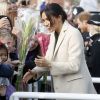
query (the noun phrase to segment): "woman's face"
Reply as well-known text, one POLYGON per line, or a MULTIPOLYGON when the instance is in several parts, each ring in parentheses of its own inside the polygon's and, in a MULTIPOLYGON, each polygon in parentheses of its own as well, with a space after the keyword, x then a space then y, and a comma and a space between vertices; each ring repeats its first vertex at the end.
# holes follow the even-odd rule
POLYGON ((30 51, 35 49, 39 44, 37 39, 33 36, 32 36, 29 43, 30 51))
POLYGON ((47 31, 54 32, 52 31, 57 31, 57 30, 59 27, 59 23, 58 18, 54 17, 52 18, 53 22, 52 26, 51 23, 48 19, 45 13, 46 12, 43 12, 41 17, 43 25, 49 30, 47 31))
POLYGON ((0 52, 0 62, 5 62, 7 59, 8 55, 6 50, 5 49, 1 49, 0 52))

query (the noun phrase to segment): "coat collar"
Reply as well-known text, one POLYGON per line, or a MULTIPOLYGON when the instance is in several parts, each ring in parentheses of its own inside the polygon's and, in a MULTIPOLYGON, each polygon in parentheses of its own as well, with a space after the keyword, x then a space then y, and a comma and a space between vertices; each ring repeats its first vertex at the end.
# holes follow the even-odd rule
POLYGON ((68 30, 68 25, 69 25, 67 21, 65 21, 63 25, 60 33, 58 39, 54 52, 53 56, 55 56, 60 46, 63 41, 66 34, 67 28, 68 30))

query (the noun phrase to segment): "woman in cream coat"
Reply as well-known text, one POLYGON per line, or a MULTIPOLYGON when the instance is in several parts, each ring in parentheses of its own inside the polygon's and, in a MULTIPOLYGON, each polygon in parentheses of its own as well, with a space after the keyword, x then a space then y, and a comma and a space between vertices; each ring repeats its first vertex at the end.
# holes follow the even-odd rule
POLYGON ((50 71, 51 74, 53 79, 54 90, 55 92, 68 93, 96 93, 91 80, 91 76, 90 75, 85 61, 84 52, 84 48, 83 41, 81 35, 81 33, 67 22, 66 19, 67 18, 65 13, 63 9, 57 4, 55 3, 50 3, 52 4, 48 4, 42 12, 41 10, 41 16, 43 24, 47 27, 49 31, 51 31, 50 43, 45 57, 38 56, 35 60, 36 66, 33 70, 30 70, 24 75, 23 80, 24 83, 27 83, 30 78, 41 75, 41 73, 45 72, 46 71, 50 71))

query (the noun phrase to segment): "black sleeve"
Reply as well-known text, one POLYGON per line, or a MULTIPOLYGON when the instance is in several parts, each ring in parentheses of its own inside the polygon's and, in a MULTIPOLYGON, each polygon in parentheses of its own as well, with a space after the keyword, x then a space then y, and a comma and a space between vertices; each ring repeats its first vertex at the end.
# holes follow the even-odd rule
POLYGON ((90 49, 90 56, 88 58, 88 62, 91 67, 95 66, 97 63, 100 64, 99 57, 100 59, 100 43, 96 42, 97 43, 94 43, 90 49))
POLYGON ((9 55, 12 61, 14 60, 18 60, 18 55, 17 51, 15 52, 9 53, 9 55))
POLYGON ((34 59, 33 61, 29 60, 28 59, 25 63, 25 66, 28 66, 30 70, 31 69, 33 68, 37 65, 34 63, 34 59))
POLYGON ((30 70, 31 69, 34 68, 36 65, 34 61, 38 54, 39 54, 38 51, 39 53, 38 48, 37 48, 33 50, 28 52, 28 53, 25 60, 25 66, 28 66, 30 70))
POLYGON ((23 68, 23 74, 25 74, 28 70, 29 69, 33 69, 36 65, 34 61, 35 58, 32 56, 33 57, 29 57, 29 58, 25 60, 25 64, 23 68))
POLYGON ((0 64, 0 75, 1 77, 5 77, 10 78, 13 74, 14 70, 12 68, 9 64, 0 64))
POLYGON ((23 76, 28 70, 29 69, 33 69, 36 65, 34 61, 38 54, 38 52, 37 48, 33 50, 28 52, 28 53, 25 60, 25 64, 23 68, 23 76))

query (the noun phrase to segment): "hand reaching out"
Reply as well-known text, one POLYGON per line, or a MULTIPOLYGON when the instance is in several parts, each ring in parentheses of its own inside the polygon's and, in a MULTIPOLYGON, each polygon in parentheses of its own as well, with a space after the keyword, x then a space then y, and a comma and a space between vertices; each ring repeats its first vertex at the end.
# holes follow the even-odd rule
POLYGON ((29 80, 33 77, 35 79, 37 74, 33 72, 33 71, 29 69, 28 72, 24 73, 26 74, 24 75, 22 80, 24 84, 28 83, 29 80))
POLYGON ((0 28, 5 27, 3 26, 8 25, 8 20, 5 16, 4 18, 1 18, 0 21, 0 28))

